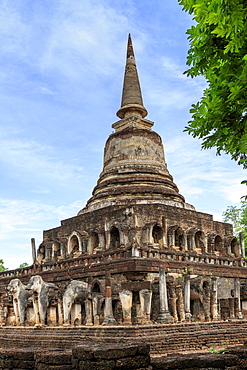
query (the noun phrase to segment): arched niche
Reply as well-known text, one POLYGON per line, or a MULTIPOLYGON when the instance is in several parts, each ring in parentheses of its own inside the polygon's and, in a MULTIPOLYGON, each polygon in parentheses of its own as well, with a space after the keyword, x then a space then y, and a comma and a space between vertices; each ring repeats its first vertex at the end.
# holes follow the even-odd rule
POLYGON ((185 250, 185 240, 184 231, 179 227, 177 227, 174 231, 175 247, 181 251, 185 250))
POLYGON ((231 254, 235 256, 235 257, 239 257, 240 255, 240 250, 238 241, 236 237, 233 237, 231 241, 230 242, 230 250, 231 254))
POLYGON ((110 249, 115 249, 119 248, 120 244, 120 234, 119 230, 116 226, 112 226, 110 230, 110 249))
POLYGON ((152 228, 152 240, 154 244, 158 244, 160 248, 162 248, 164 244, 163 241, 163 237, 164 233, 162 227, 157 224, 155 224, 152 228))
POLYGON ((55 241, 52 246, 52 258, 55 260, 59 260, 61 257, 62 252, 61 249, 61 243, 59 241, 55 241))
POLYGON ((206 240, 204 232, 200 230, 199 230, 194 233, 195 240, 195 244, 196 252, 199 253, 205 253, 206 251, 206 240))
POLYGON ((218 253, 222 252, 223 248, 223 243, 222 238, 218 235, 215 236, 214 245, 214 251, 218 252, 218 253))
POLYGON ((169 246, 173 246, 176 249, 181 251, 185 250, 186 244, 185 235, 184 237, 184 232, 180 226, 179 225, 175 225, 168 228, 168 238, 169 246))
POLYGON ((92 286, 92 292, 95 293, 101 293, 101 289, 100 285, 98 281, 95 281, 92 286))
POLYGON ((81 236, 78 232, 74 231, 70 236, 68 240, 68 254, 74 257, 82 253, 82 247, 81 236))
POLYGON ((99 247, 99 236, 97 232, 92 232, 90 235, 88 242, 88 253, 91 254, 93 253, 95 249, 99 247))

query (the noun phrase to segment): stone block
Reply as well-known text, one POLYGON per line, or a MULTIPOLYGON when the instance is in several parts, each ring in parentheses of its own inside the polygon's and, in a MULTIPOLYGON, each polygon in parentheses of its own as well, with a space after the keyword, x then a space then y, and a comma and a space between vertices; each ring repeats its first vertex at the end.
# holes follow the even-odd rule
POLYGON ((237 361, 237 356, 233 355, 230 355, 225 353, 226 354, 210 354, 200 355, 198 358, 200 362, 200 365, 206 368, 207 367, 217 367, 222 368, 231 366, 235 366, 237 361))
POLYGON ((39 363, 37 364, 36 365, 35 370, 71 370, 72 368, 72 366, 70 365, 55 365, 49 364, 39 363))
POLYGON ((122 344, 118 345, 110 345, 98 346, 93 348, 94 356, 95 359, 101 358, 102 359, 113 359, 122 358, 130 356, 135 356, 138 350, 138 346, 137 345, 129 344, 122 344))
POLYGON ((33 361, 17 361, 19 362, 15 361, 17 362, 13 362, 13 367, 15 367, 19 369, 23 368, 24 369, 29 370, 27 369, 33 370, 35 365, 35 362, 33 361))
POLYGON ((93 359, 93 351, 92 347, 94 346, 84 345, 79 345, 81 346, 77 346, 72 349, 72 357, 76 359, 83 360, 89 360, 93 359))
POLYGON ((149 364, 149 358, 146 356, 137 355, 133 357, 129 357, 121 358, 116 360, 116 369, 134 369, 143 367, 147 367, 149 364))
POLYGON ((41 353, 36 354, 36 363, 41 363, 45 364, 58 365, 71 364, 71 351, 61 352, 57 351, 53 351, 55 352, 41 353))
POLYGON ((166 357, 154 358, 151 359, 151 364, 154 370, 160 370, 158 369, 167 370, 174 370, 192 368, 196 368, 200 366, 200 361, 193 356, 181 355, 177 354, 179 355, 174 355, 166 357))
POLYGON ((238 362, 238 370, 246 370, 247 368, 247 359, 240 359, 238 362))
POLYGON ((137 353, 140 354, 145 355, 149 355, 150 351, 150 344, 144 343, 136 343, 136 344, 138 347, 137 353))
POLYGON ((237 355, 239 359, 240 358, 246 358, 247 360, 247 347, 243 346, 237 346, 239 347, 230 348, 228 354, 230 354, 237 355))
POLYGON ((84 360, 86 361, 81 361, 79 364, 79 370, 111 370, 115 369, 115 361, 113 360, 102 360, 96 361, 84 360))
POLYGON ((10 349, 12 350, 5 349, 1 349, 0 358, 11 358, 12 360, 23 361, 27 360, 28 361, 33 361, 35 360, 34 356, 34 352, 33 350, 23 349, 10 349))

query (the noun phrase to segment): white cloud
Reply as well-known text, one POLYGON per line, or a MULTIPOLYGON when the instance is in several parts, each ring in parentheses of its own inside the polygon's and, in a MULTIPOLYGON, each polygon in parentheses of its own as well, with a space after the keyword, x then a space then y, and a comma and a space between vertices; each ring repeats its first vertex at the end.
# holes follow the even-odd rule
POLYGON ((35 190, 31 190, 32 193, 41 194, 49 194, 52 192, 50 190, 46 189, 37 189, 35 190))
POLYGON ((43 229, 48 229, 59 226, 61 220, 71 217, 77 214, 82 207, 81 201, 77 201, 70 204, 62 205, 58 207, 40 202, 41 201, 33 201, 4 199, 0 199, 0 259, 3 259, 6 267, 10 269, 18 267, 20 263, 27 262, 31 264, 31 238, 35 238, 37 248, 42 240, 43 229))
MULTIPOLYGON (((40 201, 12 200, 0 199, 0 239, 3 240, 13 237, 13 233, 20 235, 27 235, 31 236, 33 233, 36 235, 41 233, 44 227, 48 227, 52 222, 60 223, 60 220, 74 216, 82 207, 81 201, 77 201, 70 204, 58 206, 41 203, 40 201)), ((54 227, 59 225, 49 226, 54 227)))
POLYGON ((222 213, 218 213, 214 212, 211 214, 213 215, 213 219, 216 221, 222 222, 223 221, 222 218, 222 213))
POLYGON ((66 163, 53 157, 55 154, 57 158, 60 153, 55 153, 55 149, 44 144, 39 143, 34 140, 14 139, 4 139, 0 140, 0 161, 8 166, 12 167, 14 172, 21 173, 29 173, 39 177, 52 179, 64 183, 73 180, 74 181, 78 181, 82 178, 83 170, 81 166, 66 163))
POLYGON ((189 92, 185 90, 183 92, 182 88, 180 91, 174 87, 170 89, 171 88, 165 88, 161 86, 159 88, 158 86, 153 88, 149 92, 147 98, 151 105, 157 106, 161 108, 165 111, 169 108, 173 107, 177 109, 181 109, 188 106, 193 100, 193 98, 189 92))
POLYGON ((201 151, 199 147, 199 142, 196 140, 186 136, 179 136, 166 143, 166 151, 168 159, 168 168, 172 168, 172 172, 183 196, 188 197, 193 196, 193 199, 201 195, 210 194, 224 198, 231 203, 239 203, 241 196, 245 195, 246 191, 246 187, 240 184, 245 175, 243 170, 233 162, 232 162, 228 156, 216 156, 214 150, 201 151))

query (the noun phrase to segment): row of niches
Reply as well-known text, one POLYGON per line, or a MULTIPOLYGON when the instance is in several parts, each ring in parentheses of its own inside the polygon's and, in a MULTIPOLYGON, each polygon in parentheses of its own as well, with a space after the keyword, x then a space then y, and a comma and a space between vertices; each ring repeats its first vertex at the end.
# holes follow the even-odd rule
POLYGON ((241 249, 236 237, 232 236, 223 237, 215 233, 205 233, 201 230, 197 228, 191 228, 185 231, 177 225, 169 227, 166 232, 158 223, 152 223, 147 225, 141 230, 129 230, 119 224, 113 225, 109 231, 103 231, 99 232, 93 231, 89 233, 86 231, 73 231, 68 238, 57 238, 48 242, 43 242, 38 249, 37 258, 39 263, 47 261, 57 261, 64 258, 75 258, 84 255, 88 255, 95 254, 101 251, 110 250, 114 250, 126 247, 132 244, 136 244, 142 246, 148 246, 160 249, 171 248, 177 251, 185 252, 187 251, 199 254, 212 254, 218 256, 232 257, 234 258, 241 257, 241 249), (135 231, 135 237, 133 237, 133 231, 135 231))

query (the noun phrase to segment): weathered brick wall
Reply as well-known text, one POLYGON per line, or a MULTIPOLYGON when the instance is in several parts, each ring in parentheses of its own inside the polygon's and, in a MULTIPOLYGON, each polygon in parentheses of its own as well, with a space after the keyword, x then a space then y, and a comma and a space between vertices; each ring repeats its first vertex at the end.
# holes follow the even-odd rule
POLYGON ((186 370, 240 370, 247 369, 247 346, 242 346, 225 349, 226 353, 197 353, 183 354, 179 353, 162 357, 150 357, 148 345, 139 343, 133 344, 121 344, 117 345, 111 344, 97 345, 89 343, 90 344, 74 347, 71 351, 67 351, 31 349, 0 349, 0 370, 82 370, 144 370, 177 370, 181 369, 186 370))
POLYGON ((151 370, 149 350, 149 345, 145 344, 97 345, 92 344, 90 345, 84 345, 76 347, 71 351, 61 351, 33 349, 18 349, 14 350, 0 349, 0 370, 58 370, 104 370, 102 369, 112 370, 116 369, 123 370, 131 369, 136 370, 151 370))
MULTIPOLYGON (((133 215, 128 219, 129 227, 137 230, 136 219, 138 223, 138 227, 142 227, 151 221, 156 221, 162 224, 162 220, 164 217, 167 221, 167 227, 171 226, 178 225, 185 230, 189 228, 196 227, 202 230, 205 234, 214 232, 222 236, 227 236, 232 235, 232 225, 225 223, 217 222, 213 221, 212 215, 163 204, 151 204, 133 205, 135 206, 130 205, 133 209, 133 215)), ((112 206, 110 211, 108 207, 64 220, 61 223, 61 227, 56 228, 44 231, 44 239, 47 244, 58 238, 68 237, 74 230, 85 230, 89 233, 96 230, 104 232, 105 222, 109 222, 112 223, 112 220, 122 222, 123 218, 123 212, 126 207, 120 206, 112 206)))
POLYGON ((181 369, 186 370, 201 370, 199 369, 207 370, 240 370, 247 369, 247 348, 243 346, 240 347, 229 348, 228 352, 219 354, 220 353, 194 353, 185 355, 177 354, 171 356, 152 358, 151 364, 153 370, 177 370, 181 369))
POLYGON ((106 345, 84 345, 76 347, 72 349, 72 355, 73 369, 95 370, 101 369, 105 369, 109 370, 118 369, 149 370, 150 361, 149 350, 150 350, 149 345, 145 344, 130 344, 110 345, 104 344, 106 345))
POLYGON ((21 348, 29 348, 34 345, 39 348, 52 349, 71 349, 76 346, 83 344, 93 343, 103 345, 106 343, 117 344, 142 342, 150 344, 152 356, 170 354, 179 352, 208 351, 213 345, 236 346, 243 344, 245 338, 247 338, 247 321, 233 321, 231 322, 191 323, 166 325, 166 324, 140 326, 94 327, 82 326, 84 327, 45 327, 41 328, 31 327, 4 327, 0 328, 0 346, 3 348, 21 348))
POLYGON ((31 349, 0 349, 0 370, 39 370, 72 370, 72 362, 71 351, 53 351, 30 348, 31 349))
POLYGON ((37 370, 71 370, 73 369, 72 364, 72 358, 71 351, 49 351, 45 352, 40 352, 36 353, 35 358, 35 365, 34 369, 37 370))

